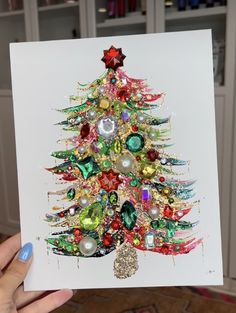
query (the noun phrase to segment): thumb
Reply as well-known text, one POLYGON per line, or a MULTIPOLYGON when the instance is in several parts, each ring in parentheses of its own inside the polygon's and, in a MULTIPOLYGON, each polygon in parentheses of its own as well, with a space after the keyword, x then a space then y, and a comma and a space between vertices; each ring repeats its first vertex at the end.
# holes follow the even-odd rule
POLYGON ((0 280, 0 286, 4 288, 5 292, 10 293, 14 293, 18 286, 23 282, 28 270, 31 263, 31 259, 33 250, 33 247, 31 243, 26 243, 19 252, 17 256, 12 262, 0 280))

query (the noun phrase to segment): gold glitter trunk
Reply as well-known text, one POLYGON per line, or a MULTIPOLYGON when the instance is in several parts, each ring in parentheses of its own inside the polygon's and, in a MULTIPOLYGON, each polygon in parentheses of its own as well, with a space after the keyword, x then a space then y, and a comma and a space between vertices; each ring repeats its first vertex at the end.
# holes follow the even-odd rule
POLYGON ((117 252, 117 256, 114 262, 114 268, 113 266, 114 274, 115 276, 120 279, 125 279, 135 274, 138 269, 138 260, 137 253, 134 247, 133 247, 128 243, 124 243, 118 248, 117 252))

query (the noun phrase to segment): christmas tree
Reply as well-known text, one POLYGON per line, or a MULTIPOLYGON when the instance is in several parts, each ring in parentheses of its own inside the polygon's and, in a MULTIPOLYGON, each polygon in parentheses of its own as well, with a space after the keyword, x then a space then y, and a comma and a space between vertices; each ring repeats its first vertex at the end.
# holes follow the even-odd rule
POLYGON ((117 256, 114 265, 114 273, 117 278, 127 278, 134 274, 138 268, 136 249, 170 255, 184 254, 189 252, 202 241, 194 237, 192 229, 196 224, 182 219, 193 207, 195 203, 189 201, 194 195, 193 187, 194 181, 180 180, 178 168, 186 167, 187 162, 179 159, 167 153, 169 136, 169 118, 154 117, 148 114, 150 110, 159 108, 164 97, 163 93, 152 94, 145 80, 130 78, 121 68, 125 57, 121 48, 117 49, 112 46, 105 51, 102 59, 107 69, 101 77, 86 85, 79 84, 79 95, 70 97, 70 107, 60 110, 67 118, 59 123, 65 131, 72 131, 74 136, 64 140, 68 149, 51 153, 54 158, 61 160, 60 164, 46 170, 58 175, 59 181, 65 183, 66 187, 62 190, 48 193, 50 197, 55 196, 63 203, 62 207, 53 207, 54 212, 46 215, 46 219, 54 229, 47 240, 54 253, 59 255, 83 257, 102 257, 116 250, 117 256))

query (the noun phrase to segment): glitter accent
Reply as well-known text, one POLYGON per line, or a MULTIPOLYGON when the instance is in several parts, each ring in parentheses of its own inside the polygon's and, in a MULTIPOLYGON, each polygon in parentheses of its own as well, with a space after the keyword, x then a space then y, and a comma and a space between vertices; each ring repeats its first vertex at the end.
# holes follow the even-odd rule
POLYGON ((120 279, 125 279, 135 274, 138 269, 138 262, 137 253, 135 249, 129 243, 125 243, 121 245, 117 251, 117 256, 114 262, 114 268, 113 266, 114 274, 115 276, 120 279))

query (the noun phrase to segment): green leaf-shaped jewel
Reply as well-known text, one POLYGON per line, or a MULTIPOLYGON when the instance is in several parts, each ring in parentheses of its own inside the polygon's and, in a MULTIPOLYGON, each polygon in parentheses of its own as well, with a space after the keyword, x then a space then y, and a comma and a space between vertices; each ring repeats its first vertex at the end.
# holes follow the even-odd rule
POLYGON ((74 155, 74 149, 69 149, 71 150, 60 151, 56 151, 51 153, 53 154, 50 154, 54 157, 61 159, 66 159, 73 155, 74 155))
POLYGON ((96 202, 84 209, 82 213, 80 215, 80 223, 82 227, 86 230, 93 230, 97 228, 97 227, 100 223, 103 217, 103 209, 101 204, 97 202, 96 202))
POLYGON ((73 200, 75 196, 76 192, 74 188, 70 188, 67 193, 67 197, 69 200, 73 200))
POLYGON ((135 208, 131 202, 127 201, 125 201, 122 206, 120 213, 121 217, 121 220, 123 224, 128 230, 132 230, 134 227, 136 223, 137 219, 137 213, 135 208))

